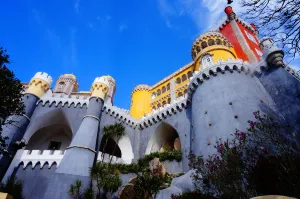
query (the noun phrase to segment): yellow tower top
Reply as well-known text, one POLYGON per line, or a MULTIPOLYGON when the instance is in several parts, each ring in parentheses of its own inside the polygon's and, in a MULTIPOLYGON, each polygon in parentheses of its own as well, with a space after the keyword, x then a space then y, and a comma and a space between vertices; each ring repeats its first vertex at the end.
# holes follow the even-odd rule
POLYGON ((52 77, 46 73, 42 72, 37 72, 33 78, 30 81, 28 85, 28 89, 24 92, 27 93, 29 93, 34 95, 40 98, 40 97, 44 95, 46 91, 50 88, 52 81, 52 77))
POLYGON ((76 76, 73 74, 65 74, 63 76, 75 78, 73 79, 76 79, 76 76))
POLYGON ((151 98, 151 91, 150 93, 151 88, 150 86, 143 84, 141 85, 139 85, 134 88, 132 94, 132 99, 131 103, 130 112, 131 115, 136 118, 140 118, 147 114, 151 112, 150 102, 151 98))
POLYGON ((192 57, 195 63, 195 70, 199 72, 200 68, 205 69, 211 65, 217 64, 219 62, 231 60, 235 60, 236 58, 237 57, 233 47, 227 39, 219 32, 214 31, 210 31, 200 35, 194 42, 192 48, 192 57))

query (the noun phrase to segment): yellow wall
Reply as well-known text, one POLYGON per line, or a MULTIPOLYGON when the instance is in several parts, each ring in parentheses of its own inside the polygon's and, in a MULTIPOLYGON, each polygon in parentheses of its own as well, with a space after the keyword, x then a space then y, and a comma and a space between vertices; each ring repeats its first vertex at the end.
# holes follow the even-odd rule
POLYGON ((29 93, 34 95, 40 98, 40 97, 44 95, 47 90, 49 89, 50 85, 45 81, 41 79, 37 79, 35 78, 31 80, 29 84, 28 88, 25 93, 29 93))
POLYGON ((140 118, 144 116, 146 114, 150 113, 151 111, 150 105, 151 93, 149 90, 137 90, 132 93, 132 100, 130 110, 130 114, 135 118, 140 118))
POLYGON ((200 54, 199 54, 195 60, 195 71, 199 71, 200 65, 200 58, 202 54, 207 53, 213 54, 212 58, 213 60, 213 64, 216 64, 220 58, 221 60, 222 58, 223 62, 224 62, 228 60, 230 58, 234 60, 236 60, 236 55, 234 50, 231 46, 230 48, 225 46, 219 45, 213 45, 215 46, 210 46, 202 50, 200 54))

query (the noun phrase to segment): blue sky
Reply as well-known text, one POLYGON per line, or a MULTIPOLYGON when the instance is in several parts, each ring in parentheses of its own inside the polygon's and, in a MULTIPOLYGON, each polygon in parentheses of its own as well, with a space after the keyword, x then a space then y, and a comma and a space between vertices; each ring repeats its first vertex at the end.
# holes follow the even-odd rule
MULTIPOLYGON (((95 77, 109 74, 116 80, 117 90, 114 101, 116 106, 128 109, 130 104, 131 92, 136 85, 141 84, 152 85, 191 61, 190 51, 193 40, 201 33, 215 27, 225 15, 223 11, 226 5, 227 0, 142 0, 132 0, 128 1, 120 0, 54 0, 50 1, 32 0, 16 0, 14 1, 2 1, 0 11, 0 25, 1 29, 0 44, 7 50, 12 62, 10 67, 21 81, 28 82, 35 73, 39 71, 49 73, 53 78, 52 88, 59 75, 66 73, 72 73, 77 76, 79 83, 79 90, 89 90, 95 77)), ((238 4, 234 2, 233 7, 237 12, 240 10, 238 4)))

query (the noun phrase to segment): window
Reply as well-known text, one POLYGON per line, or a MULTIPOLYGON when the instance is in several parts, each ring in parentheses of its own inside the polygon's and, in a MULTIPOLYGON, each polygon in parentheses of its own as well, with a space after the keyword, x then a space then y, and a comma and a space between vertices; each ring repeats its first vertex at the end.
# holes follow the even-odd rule
POLYGON ((202 50, 203 49, 207 47, 208 46, 206 42, 202 42, 201 45, 202 50))
POLYGON ((185 89, 184 92, 185 95, 187 93, 187 89, 185 89))
POLYGON ((209 47, 210 46, 215 45, 215 41, 213 39, 209 39, 208 42, 209 47))
POLYGON ((183 82, 187 80, 187 78, 186 74, 183 74, 182 77, 182 82, 183 82))
POLYGON ((153 93, 152 94, 152 98, 153 100, 156 96, 155 92, 153 93))
POLYGON ((179 84, 181 83, 181 80, 179 76, 176 80, 176 83, 179 84))
POLYGON ((164 85, 162 88, 162 93, 166 92, 166 87, 164 85))
POLYGON ((257 44, 256 40, 255 39, 248 31, 244 30, 248 38, 253 42, 257 44))
POLYGON ((191 78, 193 76, 193 72, 191 71, 189 71, 188 74, 188 78, 191 78))
POLYGON ((159 88, 157 91, 157 95, 158 97, 161 93, 161 90, 159 88))
POLYGON ((168 83, 167 86, 167 90, 170 90, 170 83, 168 83))
POLYGON ((209 66, 213 64, 212 60, 212 56, 210 55, 206 55, 202 58, 201 62, 203 69, 205 69, 209 66))
POLYGON ((50 141, 50 142, 48 146, 48 150, 59 150, 61 146, 62 143, 60 142, 54 141, 50 141))
POLYGON ((262 56, 263 55, 261 51, 255 48, 256 53, 260 56, 262 56))
POLYGON ((157 107, 158 110, 161 106, 161 104, 158 104, 157 107))
POLYGON ((222 41, 220 39, 216 39, 216 43, 217 45, 221 45, 222 41))
POLYGON ((168 104, 172 103, 171 102, 171 98, 168 98, 168 104))
POLYGON ((178 94, 178 98, 179 97, 183 96, 182 92, 179 92, 178 94))
POLYGON ((65 84, 64 82, 60 82, 58 85, 58 89, 63 89, 63 88, 65 84))
POLYGON ((163 101, 162 103, 162 107, 163 106, 167 104, 166 101, 163 101))

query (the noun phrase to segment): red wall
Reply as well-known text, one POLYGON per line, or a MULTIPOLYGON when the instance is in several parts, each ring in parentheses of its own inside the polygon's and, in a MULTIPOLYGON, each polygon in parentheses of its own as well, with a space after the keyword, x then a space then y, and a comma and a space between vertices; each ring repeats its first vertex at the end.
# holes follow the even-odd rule
POLYGON ((237 22, 238 25, 242 32, 242 33, 250 48, 254 53, 257 59, 260 60, 260 56, 257 53, 255 49, 256 47, 256 49, 261 51, 260 47, 259 46, 259 42, 256 36, 256 35, 246 28, 241 23, 237 22), (245 32, 246 31, 252 35, 255 39, 257 43, 255 43, 249 39, 245 32))
POLYGON ((220 31, 227 39, 233 46, 237 55, 238 58, 244 60, 244 61, 248 61, 248 57, 247 56, 242 49, 242 48, 236 37, 230 24, 231 23, 227 23, 220 31))

